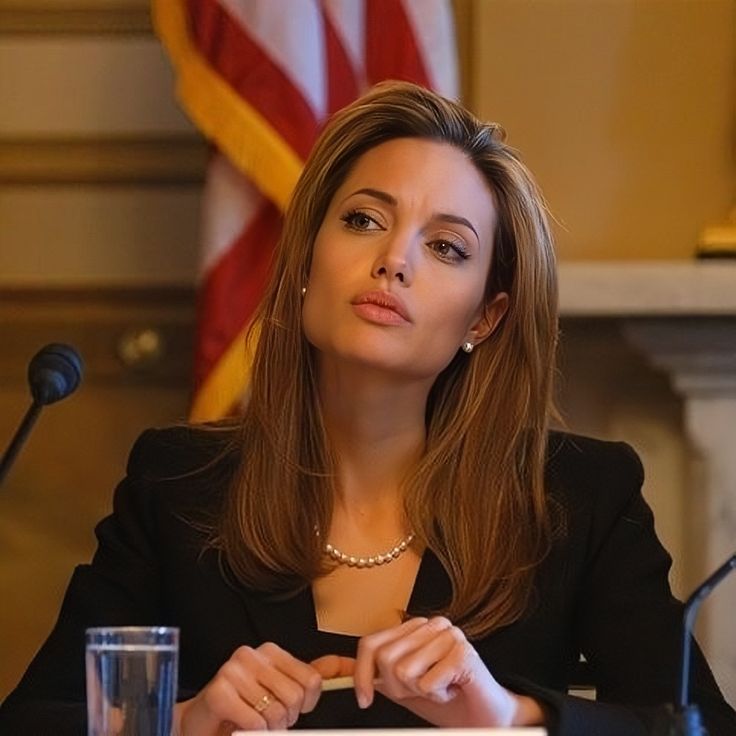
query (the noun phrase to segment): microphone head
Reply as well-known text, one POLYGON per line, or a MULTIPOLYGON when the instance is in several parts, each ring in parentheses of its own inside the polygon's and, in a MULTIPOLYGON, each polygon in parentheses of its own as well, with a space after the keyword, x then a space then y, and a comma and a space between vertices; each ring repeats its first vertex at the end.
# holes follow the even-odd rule
POLYGON ((28 367, 28 379, 32 396, 35 403, 44 405, 56 402, 71 394, 78 386, 81 380, 83 372, 83 362, 80 356, 74 348, 66 344, 52 343, 42 348, 31 360, 28 367))

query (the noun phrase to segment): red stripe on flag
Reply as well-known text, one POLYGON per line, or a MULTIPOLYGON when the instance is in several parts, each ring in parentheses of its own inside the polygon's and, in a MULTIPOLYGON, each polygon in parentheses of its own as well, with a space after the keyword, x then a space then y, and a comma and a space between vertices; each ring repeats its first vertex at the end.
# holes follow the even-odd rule
POLYGON ((341 41, 328 15, 323 8, 322 13, 325 36, 325 47, 327 63, 328 87, 328 113, 331 114, 344 107, 357 98, 359 91, 358 83, 351 59, 345 50, 341 41))
POLYGON ((188 0, 192 35, 195 43, 208 61, 231 87, 267 120, 303 160, 307 157, 318 131, 318 123, 310 107, 302 95, 289 78, 235 19, 215 0, 188 0))
POLYGON ((366 4, 366 69, 369 83, 373 84, 386 79, 396 79, 413 82, 430 88, 431 83, 414 35, 411 24, 399 0, 370 0, 366 4))
POLYGON ((195 358, 195 389, 200 386, 212 368, 232 343, 234 338, 250 320, 263 294, 269 276, 273 252, 281 231, 282 219, 280 212, 272 202, 265 199, 259 209, 237 238, 206 276, 198 294, 197 317, 197 352, 195 358))

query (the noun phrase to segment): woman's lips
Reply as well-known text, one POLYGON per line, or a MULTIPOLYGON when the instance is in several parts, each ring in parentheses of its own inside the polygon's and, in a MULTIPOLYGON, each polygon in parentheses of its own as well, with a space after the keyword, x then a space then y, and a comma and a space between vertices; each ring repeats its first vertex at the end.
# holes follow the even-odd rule
POLYGON ((352 303, 353 308, 357 315, 371 322, 389 325, 401 325, 411 322, 407 311, 402 301, 394 295, 387 292, 379 292, 375 291, 363 294, 356 298, 352 303))

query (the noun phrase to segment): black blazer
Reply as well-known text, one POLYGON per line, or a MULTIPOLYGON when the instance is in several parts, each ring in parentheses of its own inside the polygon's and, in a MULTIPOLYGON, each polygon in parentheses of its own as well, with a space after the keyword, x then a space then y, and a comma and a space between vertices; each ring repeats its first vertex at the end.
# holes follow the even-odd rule
MULTIPOLYGON (((173 625, 181 628, 179 698, 191 696, 202 688, 237 647, 273 641, 306 662, 326 653, 355 654, 356 638, 318 631, 310 588, 287 600, 277 600, 233 584, 224 577, 215 552, 203 550, 201 523, 216 514, 237 461, 237 451, 225 450, 229 432, 180 427, 144 432, 129 458, 127 476, 116 489, 113 514, 97 525, 98 549, 91 564, 75 569, 56 626, 17 687, 0 708, 0 734, 85 735, 84 629, 94 625, 173 625)), ((638 736, 650 732, 662 704, 675 699, 680 643, 681 605, 671 597, 667 577, 671 560, 656 538, 651 512, 640 494, 643 472, 637 456, 627 445, 553 433, 548 448, 547 488, 564 517, 564 531, 538 570, 533 602, 521 620, 472 643, 492 673, 509 688, 541 699, 551 719, 550 733, 565 736, 638 736), (591 702, 565 694, 580 653, 588 659, 599 701, 591 702)), ((325 693, 315 711, 301 717, 296 727, 349 727, 422 726, 421 719, 380 696, 368 711, 358 709, 351 691, 325 693)), ((736 716, 723 699, 699 651, 694 652, 692 699, 700 705, 711 736, 735 736, 736 716)), ((450 593, 449 579, 435 556, 428 550, 422 560, 408 609, 423 613, 439 605, 450 593)))

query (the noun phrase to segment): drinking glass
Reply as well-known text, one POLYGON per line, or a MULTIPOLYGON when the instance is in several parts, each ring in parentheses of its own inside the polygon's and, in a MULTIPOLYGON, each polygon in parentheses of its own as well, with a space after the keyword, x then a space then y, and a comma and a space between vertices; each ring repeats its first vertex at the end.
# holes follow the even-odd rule
POLYGON ((88 726, 88 736, 170 736, 172 724, 173 707, 176 699, 179 629, 171 627, 111 627, 86 629, 86 671, 88 726))

